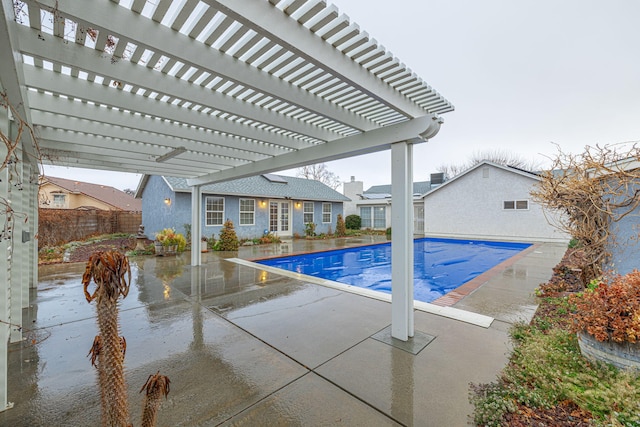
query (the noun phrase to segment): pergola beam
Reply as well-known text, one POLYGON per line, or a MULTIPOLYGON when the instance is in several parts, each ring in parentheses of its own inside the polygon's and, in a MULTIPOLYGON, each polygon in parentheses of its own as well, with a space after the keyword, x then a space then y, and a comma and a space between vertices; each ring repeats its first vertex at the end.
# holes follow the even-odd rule
MULTIPOLYGON (((94 106, 66 101, 73 104, 73 109, 82 110, 80 114, 88 114, 81 119, 75 114, 70 114, 68 109, 57 110, 62 114, 37 110, 33 110, 33 119, 35 126, 63 129, 72 132, 79 132, 98 137, 102 136, 115 138, 125 141, 129 141, 132 149, 140 149, 146 146, 150 156, 156 157, 162 155, 162 149, 184 147, 195 153, 215 155, 224 159, 223 163, 228 167, 232 167, 247 161, 255 161, 274 156, 263 149, 264 153, 234 148, 234 144, 240 146, 238 140, 223 135, 200 132, 194 129, 188 128, 170 123, 159 123, 148 118, 133 115, 112 110, 101 109, 94 106), (110 120, 106 122, 90 121, 91 114, 97 118, 110 120), (138 122, 129 127, 118 126, 127 122, 138 122), (209 141, 204 140, 208 137, 209 141)), ((123 144, 120 148, 127 150, 127 146, 123 144)))
MULTIPOLYGON (((134 111, 143 115, 147 115, 165 120, 170 120, 224 133, 274 145, 269 154, 276 153, 284 148, 293 149, 304 148, 310 144, 295 138, 263 130, 259 128, 231 122, 221 118, 196 111, 157 101, 141 96, 107 87, 69 76, 47 72, 43 69, 32 67, 25 67, 24 73, 27 86, 45 91, 55 86, 57 93, 70 97, 109 106, 121 110, 134 111)), ((46 98, 51 95, 29 92, 28 97, 34 104, 34 108, 50 111, 52 100, 47 103, 46 98)), ((249 144, 248 150, 262 153, 259 147, 249 144)), ((70 115, 82 116, 70 106, 70 115)), ((233 146, 237 146, 239 141, 235 141, 233 146)))
POLYGON ((398 124, 388 126, 371 131, 366 134, 359 134, 305 149, 299 152, 286 154, 227 170, 187 180, 189 185, 200 185, 257 175, 261 173, 275 172, 287 168, 294 168, 314 163, 318 163, 371 153, 389 149, 393 143, 401 141, 412 143, 423 142, 435 135, 439 131, 442 121, 437 115, 426 115, 398 124))
MULTIPOLYGON (((299 121, 293 120, 287 116, 259 106, 239 100, 216 91, 199 86, 146 67, 142 67, 129 61, 119 61, 112 63, 109 58, 100 53, 72 43, 68 43, 61 39, 53 36, 42 37, 37 31, 20 25, 18 33, 21 39, 21 50, 24 54, 74 68, 81 64, 80 70, 103 77, 109 82, 113 81, 120 85, 129 85, 142 88, 175 98, 267 124, 286 130, 324 140, 339 138, 339 134, 299 121)), ((113 96, 121 96, 122 91, 113 89, 113 96)))
POLYGON ((312 31, 293 20, 276 8, 272 7, 267 1, 259 2, 252 0, 202 0, 207 4, 220 10, 257 32, 266 36, 318 67, 323 69, 394 110, 410 117, 421 117, 426 111, 384 83, 376 76, 366 71, 363 67, 330 44, 326 43, 321 37, 310 37, 312 31))
MULTIPOLYGON (((14 111, 27 126, 31 126, 31 119, 29 106, 26 98, 22 71, 23 67, 21 55, 17 49, 19 38, 14 23, 16 18, 14 12, 12 0, 1 0, 2 8, 0 12, 0 53, 0 86, 14 111)), ((24 150, 24 161, 29 162, 32 166, 37 167, 39 161, 36 148, 36 142, 29 131, 25 129, 21 138, 22 149, 24 150)), ((12 117, 13 121, 19 118, 12 117)))
MULTIPOLYGON (((117 37, 135 41, 140 46, 175 59, 183 63, 238 82, 245 86, 283 100, 323 116, 338 120, 347 125, 363 131, 374 128, 375 124, 334 104, 329 103, 266 72, 259 72, 253 67, 191 38, 181 33, 158 24, 152 27, 148 25, 148 20, 111 2, 84 2, 57 0, 40 0, 40 3, 55 9, 60 13, 80 22, 91 22, 93 26, 107 31, 117 37)), ((252 1, 252 8, 262 8, 262 2, 252 1)), ((274 13, 274 9, 268 6, 269 13, 274 13)))

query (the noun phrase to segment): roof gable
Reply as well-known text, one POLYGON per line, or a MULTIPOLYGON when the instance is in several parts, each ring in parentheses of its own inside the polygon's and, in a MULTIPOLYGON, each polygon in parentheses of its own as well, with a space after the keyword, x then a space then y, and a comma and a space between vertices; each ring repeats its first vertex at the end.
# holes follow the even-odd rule
POLYGON ((40 184, 50 183, 73 194, 82 194, 88 197, 92 198, 121 210, 130 211, 141 211, 142 207, 141 201, 126 193, 113 187, 99 184, 96 184, 50 176, 43 176, 40 184))
POLYGON ((525 171, 525 170, 513 167, 502 165, 486 160, 485 160, 470 168, 458 175, 422 195, 421 197, 424 198, 446 187, 453 182, 457 181, 467 175, 480 168, 484 166, 488 166, 500 169, 511 173, 538 181, 540 180, 540 176, 537 173, 525 171))
MULTIPOLYGON (((270 174, 268 176, 260 175, 212 184, 202 186, 202 193, 207 194, 282 198, 323 201, 342 202, 351 200, 345 196, 319 181, 302 178, 270 174)), ((192 192, 185 178, 173 177, 162 177, 173 192, 192 192)))

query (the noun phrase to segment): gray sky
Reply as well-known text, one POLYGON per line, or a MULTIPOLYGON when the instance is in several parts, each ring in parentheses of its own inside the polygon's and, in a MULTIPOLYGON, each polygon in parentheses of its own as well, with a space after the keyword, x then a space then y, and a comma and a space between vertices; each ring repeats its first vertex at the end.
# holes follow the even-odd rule
MULTIPOLYGON (((609 144, 640 140, 640 0, 482 0, 334 0, 337 7, 452 103, 457 110, 443 115, 445 121, 438 135, 427 143, 416 146, 414 150, 414 181, 426 180, 442 164, 462 164, 475 152, 502 150, 545 165, 557 151, 554 142, 565 152, 580 153, 586 145, 609 144)), ((353 175, 367 186, 390 183, 390 152, 381 153, 328 163, 328 168, 346 182, 353 175)), ((111 185, 120 189, 137 187, 138 175, 76 172, 72 169, 45 167, 45 174, 111 185)), ((290 176, 296 171, 285 171, 290 176)))

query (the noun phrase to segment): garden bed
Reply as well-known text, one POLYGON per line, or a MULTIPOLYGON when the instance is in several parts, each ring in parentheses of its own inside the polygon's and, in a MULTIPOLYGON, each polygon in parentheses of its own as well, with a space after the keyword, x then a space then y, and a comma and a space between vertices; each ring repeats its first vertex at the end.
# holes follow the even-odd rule
POLYGON ((510 332, 515 345, 509 362, 495 382, 488 384, 471 384, 470 399, 475 406, 474 419, 476 425, 489 426, 551 426, 570 427, 618 425, 623 426, 640 426, 640 378, 637 374, 621 372, 613 367, 591 363, 582 356, 575 333, 571 332, 571 319, 569 314, 572 309, 568 302, 568 296, 584 289, 581 271, 575 267, 581 264, 581 252, 570 248, 554 271, 551 279, 538 288, 539 306, 530 324, 515 325, 510 332))

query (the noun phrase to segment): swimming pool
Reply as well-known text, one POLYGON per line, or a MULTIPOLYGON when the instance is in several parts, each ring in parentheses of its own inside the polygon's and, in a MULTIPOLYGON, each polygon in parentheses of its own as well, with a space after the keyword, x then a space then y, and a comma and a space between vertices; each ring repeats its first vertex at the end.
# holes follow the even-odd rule
MULTIPOLYGON (((414 239, 414 300, 426 302, 433 301, 529 247, 531 243, 485 241, 429 238, 414 239)), ((391 244, 387 243, 322 252, 261 260, 256 263, 303 274, 382 292, 391 293, 391 244)))

